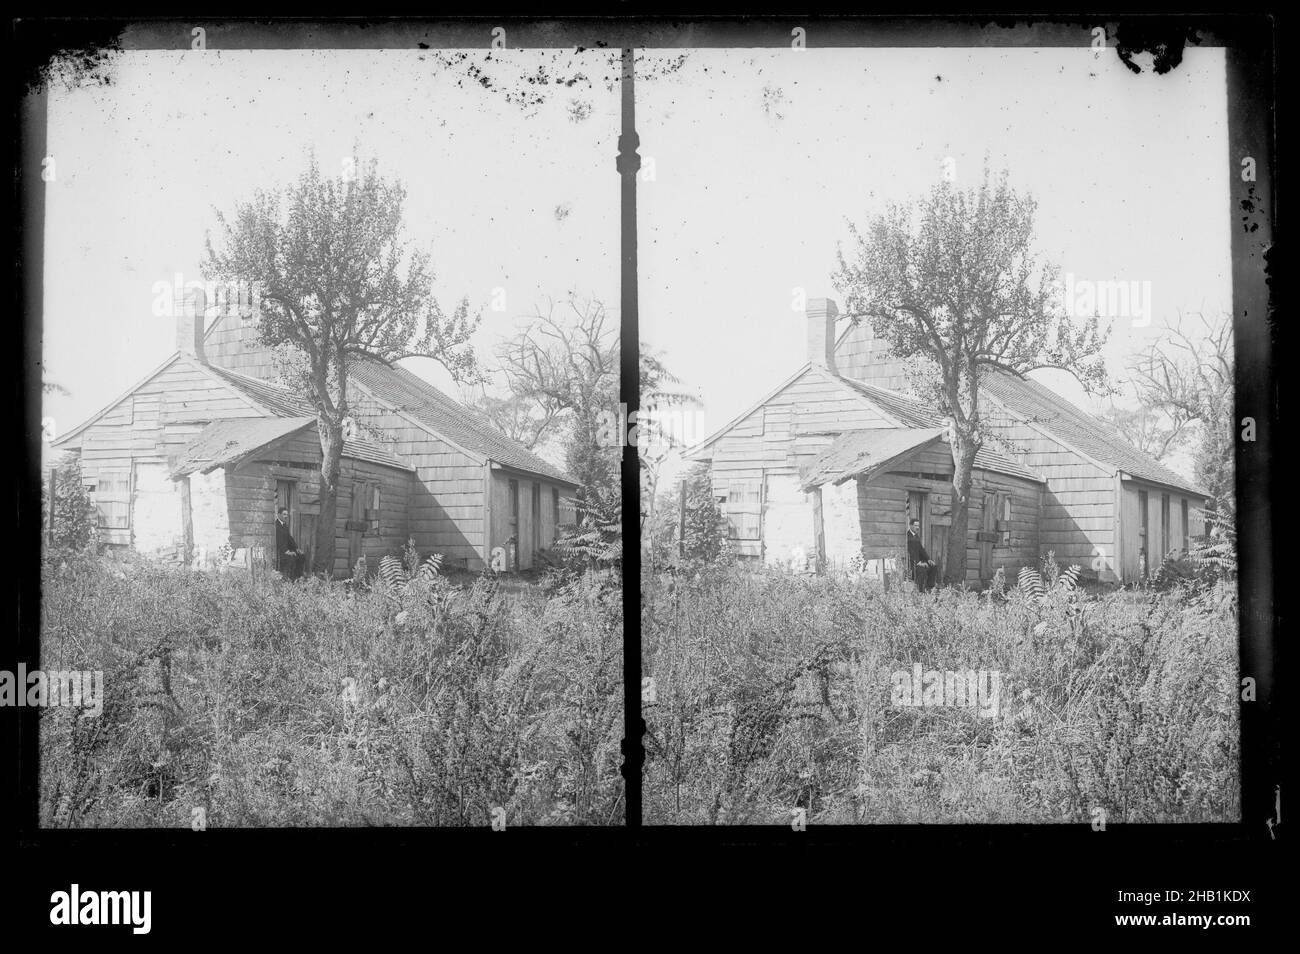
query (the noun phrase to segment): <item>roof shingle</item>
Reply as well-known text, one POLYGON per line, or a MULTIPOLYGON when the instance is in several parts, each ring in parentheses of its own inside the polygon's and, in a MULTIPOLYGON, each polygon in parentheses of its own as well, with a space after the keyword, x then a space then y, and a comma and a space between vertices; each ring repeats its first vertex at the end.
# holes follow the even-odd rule
POLYGON ((1131 444, 1111 425, 1085 412, 1040 383, 999 370, 984 375, 981 382, 984 388, 1011 411, 1042 427, 1076 450, 1104 465, 1138 478, 1201 494, 1206 492, 1131 444))
MULTIPOLYGON (((881 408, 908 427, 917 428, 930 428, 942 425, 944 419, 939 413, 908 397, 858 380, 840 376, 840 380, 871 400, 881 408)), ((1010 474, 1041 482, 1043 478, 1025 465, 985 444, 977 451, 973 465, 982 469, 1010 474)))
POLYGON ((829 482, 837 485, 855 476, 868 476, 911 452, 942 438, 944 427, 926 428, 877 428, 848 431, 838 435, 829 446, 815 457, 802 469, 801 484, 805 491, 829 482))
MULTIPOLYGON (((293 417, 243 418, 222 419, 211 422, 191 440, 171 471, 174 478, 198 472, 208 473, 217 467, 236 462, 283 439, 315 425, 315 417, 293 417)), ((345 440, 342 456, 412 471, 411 465, 375 444, 360 438, 345 440)))
POLYGON ((379 399, 410 415, 461 447, 507 467, 544 476, 577 486, 574 479, 497 430, 481 412, 464 406, 408 370, 374 361, 359 361, 351 365, 351 376, 379 399))

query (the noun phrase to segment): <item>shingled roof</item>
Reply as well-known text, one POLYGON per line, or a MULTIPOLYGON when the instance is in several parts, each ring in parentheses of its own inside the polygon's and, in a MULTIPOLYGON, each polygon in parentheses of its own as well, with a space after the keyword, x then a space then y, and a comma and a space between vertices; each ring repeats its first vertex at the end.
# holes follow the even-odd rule
POLYGON ((311 403, 288 389, 242 373, 213 365, 207 363, 206 367, 227 383, 275 415, 283 417, 299 417, 306 416, 315 417, 316 412, 311 403))
POLYGON ((1075 450, 1114 472, 1122 472, 1137 478, 1204 495, 1204 490, 1157 461, 1150 455, 1133 446, 1111 425, 1085 412, 1041 383, 1000 371, 984 374, 981 380, 982 387, 1012 413, 1038 425, 1075 450))
MULTIPOLYGON (((883 410, 910 428, 931 428, 943 425, 944 419, 939 413, 908 397, 858 380, 839 376, 840 380, 872 401, 883 410)), ((1025 465, 985 444, 977 451, 974 461, 974 466, 982 469, 1010 474, 1041 482, 1043 478, 1025 465)))
POLYGON ((405 368, 387 365, 376 361, 360 361, 351 365, 350 376, 377 398, 423 423, 433 431, 463 448, 504 466, 576 486, 574 479, 500 432, 484 414, 459 403, 405 368))
POLYGON ((857 476, 869 476, 925 447, 942 439, 946 429, 939 427, 927 428, 872 428, 845 432, 836 437, 832 444, 811 460, 802 471, 801 482, 804 492, 828 482, 837 485, 857 476))
MULTIPOLYGON (((315 425, 315 417, 223 418, 208 424, 189 443, 171 471, 174 478, 198 472, 207 473, 218 467, 237 462, 277 444, 315 425)), ((375 444, 360 438, 345 440, 342 456, 411 471, 412 466, 375 444)))

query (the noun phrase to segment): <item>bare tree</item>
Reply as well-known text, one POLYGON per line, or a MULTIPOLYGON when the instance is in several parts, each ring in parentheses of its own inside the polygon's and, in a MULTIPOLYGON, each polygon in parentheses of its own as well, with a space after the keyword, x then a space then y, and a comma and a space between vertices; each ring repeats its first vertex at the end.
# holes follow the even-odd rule
POLYGON ((472 377, 477 369, 474 353, 468 342, 479 321, 468 316, 468 300, 463 300, 452 315, 445 315, 433 297, 429 254, 412 248, 403 235, 404 186, 378 176, 376 161, 365 165, 355 156, 356 176, 337 179, 325 178, 313 156, 300 180, 284 190, 255 192, 253 200, 239 204, 229 218, 217 212, 224 245, 218 250, 209 238, 206 278, 248 282, 258 290, 258 324, 261 340, 269 347, 289 350, 296 358, 294 381, 315 407, 321 447, 321 499, 313 571, 332 572, 344 420, 349 416, 348 371, 351 362, 369 358, 390 364, 405 357, 428 357, 438 361, 459 381, 472 377))
POLYGON ((485 415, 495 428, 530 451, 545 445, 553 435, 555 430, 553 426, 562 412, 557 408, 542 408, 532 401, 513 392, 501 396, 488 393, 485 387, 477 394, 467 398, 465 402, 485 415))
POLYGON ((1163 326, 1158 337, 1130 363, 1141 404, 1159 412, 1180 430, 1197 432, 1197 446, 1194 457, 1195 476, 1214 497, 1213 512, 1226 522, 1235 521, 1234 400, 1234 347, 1231 315, 1222 314, 1212 319, 1197 311, 1189 319, 1180 312, 1175 322, 1163 326))
POLYGON ((619 351, 617 325, 601 302, 571 295, 559 303, 548 299, 545 310, 539 306, 522 331, 498 346, 496 355, 512 396, 537 408, 537 438, 567 426, 566 462, 574 477, 582 484, 581 495, 617 493, 619 450, 601 440, 602 417, 618 410, 619 351))
POLYGON ((1186 422, 1171 421, 1169 417, 1149 405, 1143 404, 1136 409, 1115 405, 1109 406, 1098 416, 1117 430, 1129 443, 1158 460, 1162 460, 1182 447, 1189 436, 1186 422))
POLYGON ((853 257, 849 260, 841 247, 836 282, 850 314, 869 322, 874 331, 906 365, 920 393, 935 401, 948 420, 953 461, 952 522, 946 561, 947 583, 960 584, 966 576, 969 499, 974 458, 988 433, 980 417, 980 376, 995 369, 1023 377, 1037 368, 1069 370, 1089 392, 1106 390, 1107 375, 1099 354, 1104 340, 1096 318, 1074 321, 1059 306, 1055 268, 1041 264, 1032 246, 1036 201, 1010 189, 1005 171, 994 184, 986 171, 980 187, 962 191, 944 181, 914 206, 893 204, 861 230, 851 225, 853 257))

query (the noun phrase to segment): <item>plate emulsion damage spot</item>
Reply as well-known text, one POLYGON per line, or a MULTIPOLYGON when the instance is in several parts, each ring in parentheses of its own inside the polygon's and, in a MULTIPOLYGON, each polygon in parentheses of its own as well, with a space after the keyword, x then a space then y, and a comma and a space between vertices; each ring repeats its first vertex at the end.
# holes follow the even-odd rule
POLYGON ((112 85, 117 56, 121 53, 121 24, 101 21, 25 21, 15 35, 19 40, 17 51, 18 68, 24 76, 26 90, 40 93, 56 83, 69 90, 85 86, 107 86, 112 85))
POLYGON ((1181 64, 1185 47, 1188 42, 1199 45, 1201 39, 1194 28, 1169 21, 1151 22, 1144 20, 1129 20, 1120 22, 1116 32, 1115 49, 1120 59, 1133 73, 1142 73, 1142 67, 1133 59, 1144 52, 1150 53, 1153 59, 1152 70, 1162 76, 1181 64))

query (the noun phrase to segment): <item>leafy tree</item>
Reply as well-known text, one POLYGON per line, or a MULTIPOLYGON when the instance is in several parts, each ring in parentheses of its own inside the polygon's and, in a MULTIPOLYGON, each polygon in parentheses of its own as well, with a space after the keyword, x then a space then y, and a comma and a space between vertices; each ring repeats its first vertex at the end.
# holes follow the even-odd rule
POLYGON ((1096 318, 1073 320, 1061 310, 1055 269, 1042 263, 1033 247, 1035 200, 1012 190, 1005 172, 994 183, 986 170, 981 186, 964 191, 945 181, 913 205, 893 204, 861 228, 851 225, 850 255, 841 246, 835 282, 852 317, 869 322, 876 335, 905 363, 920 397, 935 402, 947 419, 953 461, 952 524, 946 561, 947 582, 958 585, 966 579, 969 502, 974 456, 989 433, 981 418, 979 396, 982 375, 995 369, 1023 376, 1036 369, 1055 368, 1071 372, 1089 392, 1106 390, 1108 380, 1099 354, 1104 340, 1096 318))
POLYGON ((711 475, 707 465, 696 463, 682 477, 685 487, 685 512, 684 529, 681 511, 680 484, 661 493, 647 529, 648 545, 656 563, 713 563, 722 557, 726 547, 726 534, 722 513, 713 494, 711 475))
POLYGON ((79 459, 74 459, 54 467, 54 487, 55 501, 52 515, 50 509, 48 481, 43 484, 43 510, 47 521, 52 520, 52 545, 58 549, 83 550, 93 545, 97 538, 97 514, 92 500, 84 485, 79 459))
POLYGON ((373 359, 389 364, 407 357, 432 357, 460 381, 476 375, 475 356, 468 342, 479 321, 469 317, 467 299, 447 316, 432 296, 429 254, 413 248, 403 234, 404 186, 379 177, 376 161, 365 165, 355 156, 356 176, 334 179, 324 176, 313 156, 298 182, 280 191, 258 190, 251 201, 239 203, 230 217, 216 213, 224 243, 218 250, 209 238, 205 278, 249 282, 258 292, 260 338, 268 347, 282 349, 292 357, 287 377, 314 405, 322 451, 320 516, 317 526, 314 571, 328 573, 333 568, 343 424, 349 415, 348 368, 358 360, 373 359))
POLYGON ((643 341, 639 354, 639 385, 640 411, 635 430, 640 474, 641 519, 640 524, 643 537, 646 533, 647 523, 653 524, 657 505, 659 472, 666 459, 681 448, 682 442, 678 433, 672 426, 671 409, 700 405, 698 398, 675 388, 682 382, 668 370, 662 357, 643 341))

